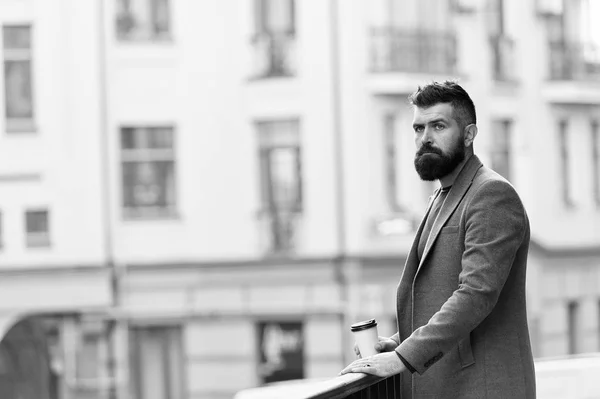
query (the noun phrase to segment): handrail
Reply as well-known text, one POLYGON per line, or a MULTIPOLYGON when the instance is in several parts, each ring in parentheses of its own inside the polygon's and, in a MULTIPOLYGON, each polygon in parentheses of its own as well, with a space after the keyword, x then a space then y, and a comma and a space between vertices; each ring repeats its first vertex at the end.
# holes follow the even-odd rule
POLYGON ((550 80, 587 80, 592 79, 596 80, 600 78, 600 46, 593 43, 589 43, 570 41, 552 41, 548 42, 549 54, 550 80))
POLYGON ((353 394, 370 387, 385 379, 385 378, 359 373, 349 373, 324 382, 315 387, 314 391, 305 396, 301 397, 304 399, 338 399, 345 398, 353 394))
POLYGON ((239 393, 235 397, 235 399, 273 399, 278 398, 299 399, 311 399, 374 398, 400 398, 399 375, 388 378, 384 378, 360 373, 350 373, 325 380, 312 381, 308 380, 283 383, 278 383, 264 387, 249 389, 239 393))

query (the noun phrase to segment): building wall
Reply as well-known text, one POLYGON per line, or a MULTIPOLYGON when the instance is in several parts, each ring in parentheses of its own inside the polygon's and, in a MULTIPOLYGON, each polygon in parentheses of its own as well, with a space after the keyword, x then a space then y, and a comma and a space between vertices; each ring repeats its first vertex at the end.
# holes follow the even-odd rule
MULTIPOLYGON (((2 179, 0 186, 0 208, 3 214, 3 247, 0 253, 0 267, 30 267, 86 265, 97 266, 104 262, 104 224, 101 206, 102 196, 100 160, 102 154, 99 150, 102 137, 100 127, 100 111, 98 106, 99 84, 98 40, 99 34, 94 3, 89 1, 65 1, 58 8, 45 1, 8 1, 2 7, 2 25, 29 24, 32 28, 32 70, 34 113, 34 129, 22 132, 4 132, 0 138, 0 172, 2 179), (24 211, 33 208, 49 208, 50 247, 35 249, 25 247, 24 211)), ((4 95, 0 104, 4 111, 4 95)))
MULTIPOLYGON (((256 121, 299 118, 306 199, 298 251, 303 256, 320 256, 335 251, 335 204, 333 194, 333 155, 330 69, 328 33, 328 7, 320 2, 299 2, 297 6, 298 30, 296 48, 298 78, 263 80, 253 77, 252 60, 253 12, 245 1, 242 7, 235 1, 211 1, 197 3, 173 2, 173 40, 165 43, 120 43, 111 38, 108 59, 110 101, 109 124, 112 150, 111 177, 116 189, 112 197, 118 258, 121 262, 188 261, 203 259, 237 259, 261 257, 264 250, 260 244, 258 158, 256 121), (121 202, 118 127, 127 124, 171 124, 175 126, 178 216, 168 220, 125 221, 120 214, 121 202), (199 15, 200 20, 186 20, 185 15, 199 15)), ((109 31, 113 28, 110 7, 105 25, 109 31)))

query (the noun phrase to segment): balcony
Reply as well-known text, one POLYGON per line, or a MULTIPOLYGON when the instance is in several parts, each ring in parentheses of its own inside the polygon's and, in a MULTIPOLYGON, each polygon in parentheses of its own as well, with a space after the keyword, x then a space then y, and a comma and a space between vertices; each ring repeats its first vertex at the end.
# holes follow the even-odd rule
POLYGON ((491 36, 490 41, 492 52, 492 73, 493 79, 497 82, 516 82, 515 57, 515 41, 511 38, 501 35, 491 36))
POLYGON ((457 45, 455 33, 446 31, 431 31, 408 29, 393 27, 377 27, 370 30, 370 53, 369 68, 371 73, 370 82, 371 89, 379 94, 404 94, 413 92, 418 84, 429 80, 454 78, 457 71, 457 45))
POLYGON ((548 102, 572 104, 600 104, 600 46, 591 43, 587 44, 572 42, 558 41, 560 42, 550 42, 548 46, 549 80, 541 92, 548 102))
POLYGON ((549 42, 550 80, 589 80, 600 81, 600 46, 593 44, 574 43, 562 42, 549 42))
POLYGON ((450 32, 440 32, 413 30, 389 27, 371 29, 371 71, 375 73, 392 72, 424 73, 431 74, 451 74, 455 72, 456 66, 456 39, 454 34, 450 32))
POLYGON ((293 210, 272 209, 260 213, 259 217, 260 227, 261 247, 265 253, 271 256, 285 256, 294 252, 297 247, 298 241, 298 232, 301 225, 301 214, 293 210))
POLYGON ((252 77, 259 79, 266 78, 289 77, 296 75, 296 42, 294 32, 262 32, 255 34, 252 40, 253 50, 253 66, 252 77))
POLYGON ((274 384, 269 386, 245 390, 237 394, 234 399, 251 399, 284 398, 307 399, 340 399, 344 398, 355 399, 395 399, 400 398, 400 379, 399 375, 394 376, 386 379, 360 373, 350 373, 327 380, 309 381, 310 380, 274 384))

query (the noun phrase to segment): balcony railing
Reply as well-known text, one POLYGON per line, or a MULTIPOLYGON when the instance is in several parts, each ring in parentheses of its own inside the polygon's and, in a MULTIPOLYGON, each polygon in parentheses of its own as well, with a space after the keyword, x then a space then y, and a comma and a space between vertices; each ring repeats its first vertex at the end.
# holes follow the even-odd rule
POLYGON ((301 213, 295 210, 288 210, 272 208, 266 211, 261 212, 260 218, 262 242, 262 246, 267 254, 272 255, 283 255, 292 253, 296 249, 298 241, 298 231, 301 225, 301 213))
POLYGON ((456 38, 454 32, 410 30, 392 27, 371 28, 371 40, 370 47, 372 72, 398 72, 442 74, 450 74, 456 72, 456 38))
POLYGON ((296 73, 296 61, 295 56, 296 49, 295 36, 293 32, 282 32, 278 33, 270 32, 262 32, 256 34, 251 41, 254 48, 254 67, 253 76, 257 78, 283 77, 294 76, 296 73))
POLYGON ((400 376, 398 375, 385 379, 360 373, 350 373, 327 380, 321 381, 296 381, 292 383, 282 383, 264 387, 251 389, 238 393, 234 399, 281 398, 308 399, 340 399, 344 398, 355 399, 397 399, 401 398, 400 383, 400 376))
POLYGON ((600 46, 589 43, 587 44, 561 41, 562 42, 549 42, 549 48, 550 78, 553 80, 600 80, 600 46))
POLYGON ((515 41, 511 38, 501 35, 497 35, 490 38, 492 50, 492 71, 494 80, 502 82, 510 82, 516 80, 515 67, 514 60, 515 62, 515 41))

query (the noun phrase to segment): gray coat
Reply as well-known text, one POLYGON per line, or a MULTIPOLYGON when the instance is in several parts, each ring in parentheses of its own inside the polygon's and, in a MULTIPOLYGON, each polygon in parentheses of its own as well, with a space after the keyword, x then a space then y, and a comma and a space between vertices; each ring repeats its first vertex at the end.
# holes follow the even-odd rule
POLYGON ((504 178, 484 166, 476 156, 471 156, 455 181, 433 226, 421 260, 418 263, 417 246, 429 208, 418 230, 397 290, 398 335, 391 337, 400 343, 396 351, 417 370, 414 374, 404 373, 402 377, 402 399, 415 398, 511 398, 535 398, 535 375, 527 322, 525 285, 527 256, 530 236, 529 222, 521 200, 515 190, 504 178))

